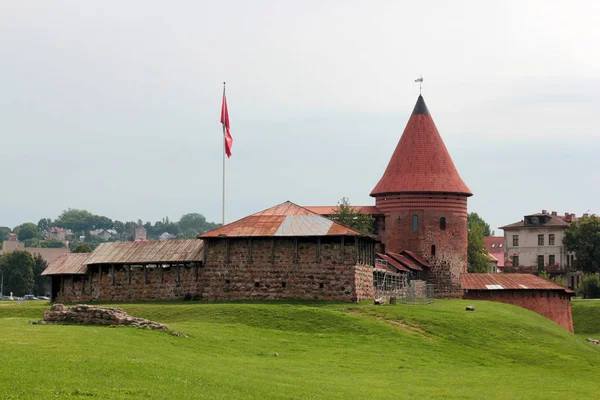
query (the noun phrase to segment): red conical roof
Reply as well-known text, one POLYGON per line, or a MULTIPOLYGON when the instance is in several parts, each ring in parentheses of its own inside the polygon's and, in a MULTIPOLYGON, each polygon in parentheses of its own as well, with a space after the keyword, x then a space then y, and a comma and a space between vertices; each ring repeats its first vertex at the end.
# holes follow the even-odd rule
POLYGON ((387 194, 413 192, 433 192, 456 193, 471 196, 471 192, 458 173, 429 112, 422 96, 420 95, 406 127, 382 177, 371 193, 373 197, 387 194))

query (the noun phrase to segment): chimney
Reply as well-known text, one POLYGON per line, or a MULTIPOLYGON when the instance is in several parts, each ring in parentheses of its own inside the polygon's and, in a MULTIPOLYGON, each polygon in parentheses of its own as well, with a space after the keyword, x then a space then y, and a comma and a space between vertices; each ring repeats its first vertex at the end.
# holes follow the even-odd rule
POLYGON ((571 213, 571 219, 575 219, 576 218, 576 214, 575 213, 571 213))
POLYGON ((548 214, 548 211, 546 210, 542 210, 542 214, 548 214))
POLYGON ((557 212, 556 211, 552 211, 551 214, 553 216, 557 216, 557 212))
POLYGON ((17 241, 17 234, 15 233, 10 233, 8 236, 8 241, 17 241))

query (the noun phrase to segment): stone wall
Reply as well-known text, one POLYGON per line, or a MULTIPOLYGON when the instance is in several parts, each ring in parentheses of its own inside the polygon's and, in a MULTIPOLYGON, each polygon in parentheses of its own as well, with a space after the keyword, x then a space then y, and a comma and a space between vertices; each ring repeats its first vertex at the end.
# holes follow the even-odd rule
POLYGON ((85 305, 82 304, 71 307, 66 307, 62 304, 53 304, 50 310, 44 311, 44 321, 49 322, 100 325, 117 325, 132 326, 150 329, 164 330, 168 328, 166 325, 145 319, 141 318, 133 317, 119 307, 104 307, 85 305))
POLYGON ((464 299, 496 301, 516 305, 530 310, 542 315, 558 324, 572 333, 574 332, 570 301, 570 297, 565 291, 551 290, 480 290, 469 290, 464 293, 464 299))
POLYGON ((91 273, 84 276, 53 277, 53 285, 61 285, 55 301, 64 302, 98 301, 181 300, 188 298, 211 300, 281 299, 353 301, 373 298, 373 266, 368 264, 374 257, 373 242, 364 240, 357 245, 351 240, 342 247, 341 238, 320 240, 320 245, 317 239, 297 239, 297 252, 295 239, 282 238, 268 239, 225 239, 218 238, 205 240, 206 262, 203 266, 141 267, 103 266, 100 274, 100 266, 90 266, 91 273))

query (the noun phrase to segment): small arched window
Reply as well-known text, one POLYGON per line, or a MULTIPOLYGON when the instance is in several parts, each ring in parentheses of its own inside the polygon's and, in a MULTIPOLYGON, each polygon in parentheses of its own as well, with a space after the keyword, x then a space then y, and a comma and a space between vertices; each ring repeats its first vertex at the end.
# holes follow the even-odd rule
POLYGON ((418 217, 417 215, 413 215, 412 218, 412 232, 418 232, 418 217))
POLYGON ((443 217, 440 220, 440 230, 444 231, 445 229, 446 231, 446 219, 447 218, 443 217))

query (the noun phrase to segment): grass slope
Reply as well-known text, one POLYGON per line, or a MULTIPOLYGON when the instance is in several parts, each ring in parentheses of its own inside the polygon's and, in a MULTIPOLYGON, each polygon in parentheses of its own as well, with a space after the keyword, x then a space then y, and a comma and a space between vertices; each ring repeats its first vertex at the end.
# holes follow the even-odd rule
POLYGON ((357 399, 438 398, 442 399, 487 398, 593 398, 599 374, 600 350, 535 313, 506 304, 455 300, 439 300, 428 306, 375 306, 367 304, 301 303, 153 303, 120 305, 131 314, 167 323, 171 328, 191 335, 188 339, 157 332, 123 327, 114 329, 94 326, 30 325, 27 319, 39 319, 47 305, 35 302, 24 304, 0 303, 0 398, 44 398, 261 399, 270 398, 357 399), (466 313, 464 306, 475 303, 478 311, 466 313))

